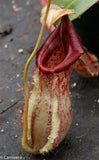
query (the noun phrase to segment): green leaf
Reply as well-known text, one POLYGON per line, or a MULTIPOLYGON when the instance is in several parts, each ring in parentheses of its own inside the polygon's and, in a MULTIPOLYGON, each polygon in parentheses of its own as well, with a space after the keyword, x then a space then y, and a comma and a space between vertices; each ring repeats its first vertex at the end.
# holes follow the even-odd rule
POLYGON ((97 2, 99 1, 97 0, 54 0, 54 4, 56 4, 60 6, 61 7, 70 9, 74 9, 75 10, 75 14, 73 14, 69 16, 71 20, 73 20, 77 18, 87 10, 93 5, 97 2))

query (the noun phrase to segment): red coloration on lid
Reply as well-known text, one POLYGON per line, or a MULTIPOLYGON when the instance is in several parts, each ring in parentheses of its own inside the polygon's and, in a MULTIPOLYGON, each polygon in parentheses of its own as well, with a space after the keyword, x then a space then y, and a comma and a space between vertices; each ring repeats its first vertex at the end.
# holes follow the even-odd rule
POLYGON ((49 36, 46 40, 45 42, 39 50, 37 54, 37 64, 38 66, 43 72, 48 73, 53 73, 62 71, 70 67, 80 56, 83 52, 83 49, 81 40, 74 27, 71 21, 70 21, 68 16, 63 16, 60 24, 49 36), (58 53, 56 52, 60 52, 60 54, 65 54, 65 56, 64 58, 58 65, 51 67, 46 66, 47 62, 51 55, 56 54, 58 53))

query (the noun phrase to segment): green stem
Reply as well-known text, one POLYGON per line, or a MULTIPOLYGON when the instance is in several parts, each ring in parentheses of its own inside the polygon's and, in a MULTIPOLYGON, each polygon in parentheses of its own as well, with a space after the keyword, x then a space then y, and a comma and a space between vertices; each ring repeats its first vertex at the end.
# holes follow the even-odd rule
POLYGON ((52 0, 48 0, 48 3, 45 16, 44 19, 41 29, 38 39, 37 43, 36 44, 35 48, 28 60, 25 66, 24 73, 24 78, 25 94, 25 101, 24 114, 24 118, 23 116, 24 120, 23 129, 22 146, 26 152, 27 151, 28 153, 32 153, 35 154, 36 152, 34 149, 29 146, 27 138, 27 133, 28 125, 27 120, 28 108, 29 96, 29 92, 28 81, 27 74, 29 66, 29 65, 31 61, 35 55, 37 51, 41 41, 45 26, 46 21, 48 14, 49 9, 51 1, 52 0))

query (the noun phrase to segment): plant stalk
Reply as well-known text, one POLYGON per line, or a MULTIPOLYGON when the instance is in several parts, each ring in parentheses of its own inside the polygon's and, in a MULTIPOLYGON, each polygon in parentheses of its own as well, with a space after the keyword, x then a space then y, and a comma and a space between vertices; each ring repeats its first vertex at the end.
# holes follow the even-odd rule
POLYGON ((29 153, 31 153, 35 154, 36 152, 28 143, 27 134, 28 124, 27 120, 28 122, 27 118, 28 110, 29 94, 28 80, 27 76, 29 65, 36 53, 40 44, 44 30, 46 21, 48 14, 49 9, 51 1, 52 0, 48 0, 48 2, 46 12, 42 26, 40 32, 38 39, 38 40, 34 49, 34 50, 31 55, 27 61, 26 66, 25 64, 24 75, 24 79, 25 95, 25 101, 24 114, 23 121, 24 119, 23 129, 22 144, 23 149, 29 153))

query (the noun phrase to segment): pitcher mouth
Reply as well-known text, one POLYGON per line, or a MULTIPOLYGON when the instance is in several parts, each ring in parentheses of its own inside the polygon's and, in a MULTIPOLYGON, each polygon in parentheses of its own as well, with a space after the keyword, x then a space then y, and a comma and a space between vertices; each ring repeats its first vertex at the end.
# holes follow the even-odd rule
POLYGON ((59 25, 49 36, 46 40, 42 47, 39 50, 37 54, 37 65, 43 72, 48 73, 53 73, 62 71, 70 67, 80 56, 84 51, 83 52, 83 48, 81 40, 74 27, 71 21, 70 21, 68 16, 66 15, 67 16, 63 16, 59 25), (56 55, 56 59, 58 53, 56 52, 60 52, 61 56, 59 58, 63 60, 59 63, 57 61, 57 65, 50 66, 46 65, 49 59, 53 54, 56 55), (63 57, 64 54, 64 59, 63 57))

